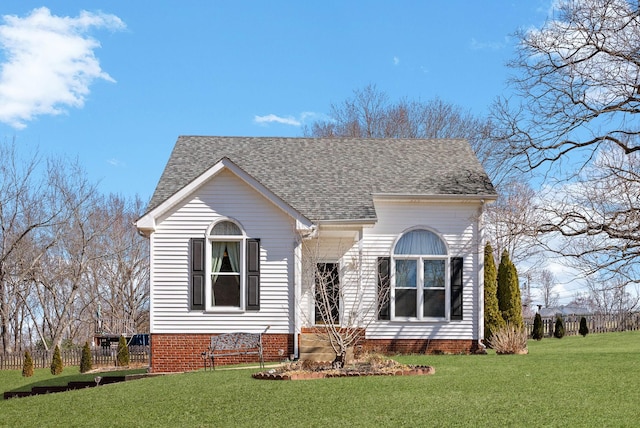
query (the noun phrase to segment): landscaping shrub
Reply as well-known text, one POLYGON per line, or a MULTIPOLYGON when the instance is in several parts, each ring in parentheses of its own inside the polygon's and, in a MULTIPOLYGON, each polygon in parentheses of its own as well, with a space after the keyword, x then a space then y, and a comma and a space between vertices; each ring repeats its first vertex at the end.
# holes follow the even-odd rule
POLYGON ((563 320, 561 316, 557 315, 554 327, 554 337, 561 339, 565 334, 565 330, 563 320))
POLYGON ((534 320, 532 336, 533 339, 537 340, 541 340, 544 336, 544 330, 542 320, 540 313, 536 313, 534 320))
POLYGON ((117 366, 128 366, 130 361, 129 350, 124 336, 120 336, 118 345, 117 356, 117 366))
POLYGON ((510 324, 505 325, 507 326, 502 327, 495 331, 490 339, 493 348, 497 354, 525 354, 528 352, 527 347, 527 335, 524 329, 510 324))
POLYGON ((24 377, 31 377, 34 373, 34 368, 33 361, 31 355, 29 351, 25 351, 22 373, 23 378, 24 377))
POLYGON ((579 329, 579 334, 583 336, 584 338, 589 332, 589 330, 587 325, 587 321, 585 317, 583 317, 585 316, 581 317, 579 329))
POLYGON ((63 369, 63 364, 60 352, 60 349, 58 345, 56 345, 53 356, 50 369, 51 370, 51 374, 56 375, 62 373, 63 369))
POLYGON ((524 326, 522 311, 522 304, 517 271, 514 264, 510 260, 508 251, 504 250, 502 254, 497 276, 497 290, 498 304, 504 320, 507 324, 511 324, 519 328, 524 326))
POLYGON ((484 259, 485 263, 484 276, 484 332, 486 340, 485 346, 491 347, 490 340, 492 333, 505 325, 504 320, 501 315, 498 303, 497 291, 498 287, 497 282, 497 274, 492 246, 488 242, 485 247, 484 259))
POLYGON ((91 370, 92 368, 92 359, 91 350, 89 345, 87 341, 83 347, 82 351, 82 355, 80 365, 80 371, 81 373, 85 373, 91 370))

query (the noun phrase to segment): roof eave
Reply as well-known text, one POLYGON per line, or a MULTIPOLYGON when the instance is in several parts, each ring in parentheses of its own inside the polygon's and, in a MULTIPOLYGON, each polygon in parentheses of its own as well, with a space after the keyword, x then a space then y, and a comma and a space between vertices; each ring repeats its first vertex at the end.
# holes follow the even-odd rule
POLYGON ((397 193, 374 193, 372 196, 374 200, 405 201, 454 201, 473 202, 490 203, 498 199, 498 194, 489 193, 483 194, 419 194, 397 193))
POLYGON ((229 159, 225 157, 174 194, 152 209, 135 222, 136 226, 141 232, 147 236, 155 231, 156 225, 156 220, 198 189, 206 182, 224 169, 228 169, 234 174, 259 193, 295 220, 297 229, 303 229, 310 228, 314 223, 283 200, 229 159))

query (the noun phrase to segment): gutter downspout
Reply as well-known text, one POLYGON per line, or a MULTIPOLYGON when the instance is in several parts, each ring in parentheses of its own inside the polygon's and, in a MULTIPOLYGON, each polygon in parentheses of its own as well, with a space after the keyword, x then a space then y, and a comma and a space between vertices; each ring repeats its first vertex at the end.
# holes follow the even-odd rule
POLYGON ((484 351, 486 350, 486 346, 483 342, 484 334, 484 257, 484 243, 485 239, 484 228, 484 211, 485 201, 483 198, 480 202, 479 212, 477 225, 478 227, 478 267, 479 265, 478 274, 478 288, 477 286, 478 294, 478 325, 477 329, 478 333, 478 339, 479 350, 484 351))
POLYGON ((301 333, 302 325, 301 321, 303 317, 301 312, 302 296, 302 279, 303 253, 302 249, 303 241, 317 238, 319 232, 316 224, 312 224, 308 231, 305 233, 299 233, 296 240, 294 242, 294 276, 293 299, 294 308, 293 311, 293 336, 294 341, 293 346, 294 359, 299 359, 300 354, 299 345, 299 337, 301 333))

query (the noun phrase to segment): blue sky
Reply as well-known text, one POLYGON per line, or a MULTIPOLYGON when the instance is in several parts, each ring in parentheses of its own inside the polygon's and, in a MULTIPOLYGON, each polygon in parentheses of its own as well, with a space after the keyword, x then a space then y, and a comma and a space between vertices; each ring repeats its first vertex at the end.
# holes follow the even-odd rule
POLYGON ((437 97, 483 115, 495 97, 505 94, 505 82, 510 72, 504 63, 513 56, 514 40, 511 36, 517 29, 540 25, 547 18, 552 0, 538 1, 337 1, 310 2, 262 1, 157 1, 138 0, 82 1, 58 0, 45 3, 27 0, 3 0, 0 6, 0 137, 4 143, 15 140, 19 150, 77 159, 102 191, 149 199, 178 135, 302 136, 302 126, 327 116, 331 102, 338 103, 370 83, 391 97, 427 100, 437 97))

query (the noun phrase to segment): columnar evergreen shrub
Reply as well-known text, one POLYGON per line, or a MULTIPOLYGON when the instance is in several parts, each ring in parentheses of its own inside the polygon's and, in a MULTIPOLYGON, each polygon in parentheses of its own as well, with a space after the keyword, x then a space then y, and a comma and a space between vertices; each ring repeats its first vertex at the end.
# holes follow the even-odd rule
POLYGON ((497 274, 493 254, 493 250, 489 242, 485 245, 484 262, 484 333, 487 344, 491 348, 490 339, 495 331, 505 326, 504 320, 499 310, 497 292, 497 274))
POLYGON ((561 339, 565 334, 565 330, 563 320, 561 316, 557 314, 554 329, 554 337, 561 339))
POLYGON ((522 328, 524 324, 522 313, 521 293, 519 287, 519 282, 516 269, 509 257, 508 251, 504 250, 502 254, 500 264, 498 269, 497 286, 497 293, 499 309, 505 322, 517 328, 522 328))
POLYGON ((589 332, 589 330, 587 325, 587 321, 585 317, 583 317, 585 316, 581 317, 579 329, 579 334, 583 336, 584 338, 589 332))
POLYGON ((25 351, 24 359, 23 363, 22 374, 23 377, 31 377, 34 373, 34 368, 33 361, 31 355, 29 351, 25 351))
POLYGON ((62 373, 63 369, 63 364, 60 352, 60 349, 58 345, 56 345, 53 356, 50 368, 51 374, 56 375, 62 373))
POLYGON ((90 347, 87 341, 85 343, 82 350, 82 355, 80 365, 80 371, 81 373, 85 373, 91 370, 92 368, 92 356, 90 347))
POLYGON ((128 366, 130 361, 129 350, 124 336, 120 336, 118 345, 117 356, 117 366, 128 366))
POLYGON ((544 329, 541 316, 540 313, 536 313, 534 320, 532 336, 533 339, 537 340, 541 340, 544 336, 544 329))

